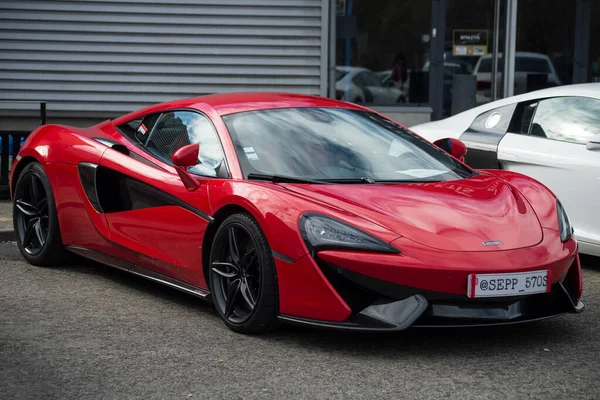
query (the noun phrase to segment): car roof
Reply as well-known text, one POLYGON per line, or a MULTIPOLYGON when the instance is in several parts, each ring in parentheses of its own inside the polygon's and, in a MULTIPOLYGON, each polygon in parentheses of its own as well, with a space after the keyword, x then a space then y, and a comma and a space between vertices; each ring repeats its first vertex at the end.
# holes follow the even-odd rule
POLYGON ((350 66, 336 66, 336 70, 339 71, 348 72, 352 72, 371 71, 366 68, 362 67, 350 66))
POLYGON ((115 126, 146 115, 167 110, 191 108, 201 110, 211 108, 221 116, 240 112, 282 108, 298 108, 315 107, 357 109, 363 109, 363 107, 350 103, 322 97, 299 94, 288 93, 245 92, 241 93, 231 93, 215 94, 170 101, 150 106, 122 116, 112 121, 115 126))
MULTIPOLYGON (((549 57, 548 56, 544 54, 531 52, 518 51, 514 53, 516 57, 525 57, 532 58, 545 59, 549 59, 549 57)), ((481 57, 481 59, 487 59, 492 57, 492 53, 489 53, 481 57)), ((502 57, 503 56, 503 52, 499 52, 497 56, 502 57)))
POLYGON ((507 98, 484 104, 442 120, 418 125, 414 127, 418 132, 420 128, 433 129, 442 127, 446 130, 454 130, 464 132, 471 124, 477 116, 487 111, 511 104, 550 97, 563 97, 567 96, 582 97, 587 97, 600 99, 600 83, 587 83, 583 84, 564 85, 531 92, 507 98))

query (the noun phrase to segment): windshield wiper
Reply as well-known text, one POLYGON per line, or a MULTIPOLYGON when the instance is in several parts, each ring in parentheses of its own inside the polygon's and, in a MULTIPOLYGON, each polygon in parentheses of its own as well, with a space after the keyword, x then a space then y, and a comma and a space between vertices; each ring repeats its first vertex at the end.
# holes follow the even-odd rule
POLYGON ((335 178, 329 179, 325 179, 323 180, 329 183, 346 184, 356 184, 365 183, 372 184, 378 182, 368 177, 360 177, 358 178, 342 178, 337 179, 335 178))
POLYGON ((373 182, 376 183, 386 183, 393 184, 397 183, 402 184, 409 184, 414 183, 412 184, 421 183, 433 183, 442 182, 439 180, 426 180, 420 179, 422 180, 377 180, 373 182))
POLYGON ((249 173, 246 179, 253 180, 267 181, 275 183, 295 183, 318 184, 329 183, 324 181, 292 177, 280 175, 271 175, 265 174, 249 173))

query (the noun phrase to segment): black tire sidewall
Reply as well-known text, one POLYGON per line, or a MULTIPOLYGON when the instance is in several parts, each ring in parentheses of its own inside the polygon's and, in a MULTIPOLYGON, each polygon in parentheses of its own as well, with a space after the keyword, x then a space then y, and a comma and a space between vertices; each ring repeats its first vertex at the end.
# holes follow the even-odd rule
POLYGON ((210 267, 212 263, 216 248, 219 244, 219 236, 231 226, 233 225, 246 231, 251 237, 256 247, 260 262, 261 289, 254 309, 249 319, 239 324, 233 323, 223 316, 223 312, 214 298, 215 307, 223 322, 232 330, 241 333, 258 333, 267 332, 277 327, 277 317, 279 312, 278 289, 275 265, 272 253, 265 236, 257 222, 249 214, 243 213, 230 215, 219 227, 212 245, 208 271, 208 285, 214 294, 213 287, 214 273, 210 267))
POLYGON ((51 186, 48 178, 41 164, 33 162, 27 165, 21 173, 15 186, 15 196, 13 200, 13 225, 17 239, 17 244, 20 251, 24 258, 31 264, 41 266, 50 266, 60 261, 64 255, 64 248, 62 242, 55 203, 51 186), (21 237, 17 221, 15 217, 16 209, 16 197, 19 187, 29 174, 33 174, 40 179, 44 188, 48 204, 48 236, 45 243, 40 252, 35 255, 30 254, 26 252, 21 242, 21 237))

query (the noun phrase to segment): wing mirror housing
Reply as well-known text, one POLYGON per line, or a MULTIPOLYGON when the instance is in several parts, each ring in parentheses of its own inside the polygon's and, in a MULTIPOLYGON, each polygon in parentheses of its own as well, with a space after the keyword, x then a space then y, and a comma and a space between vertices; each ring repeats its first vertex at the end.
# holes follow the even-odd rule
POLYGON ((188 168, 197 165, 199 161, 198 160, 200 148, 199 144, 191 144, 182 147, 175 152, 172 156, 172 162, 177 172, 185 187, 190 191, 196 190, 200 185, 197 179, 187 171, 188 168))
POLYGON ((450 154, 454 157, 460 161, 464 163, 464 159, 467 152, 467 147, 463 142, 458 139, 452 138, 445 138, 434 141, 433 144, 450 154))
POLYGON ((596 150, 600 150, 600 134, 598 134, 594 136, 587 142, 586 147, 586 149, 589 150, 593 151, 596 150))

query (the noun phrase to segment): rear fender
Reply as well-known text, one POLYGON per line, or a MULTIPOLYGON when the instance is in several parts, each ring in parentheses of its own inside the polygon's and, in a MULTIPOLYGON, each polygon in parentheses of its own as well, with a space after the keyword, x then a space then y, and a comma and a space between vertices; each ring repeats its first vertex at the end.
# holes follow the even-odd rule
POLYGON ((80 162, 88 162, 97 163, 107 146, 83 135, 75 128, 57 125, 45 125, 32 132, 25 142, 19 154, 23 158, 28 156, 33 157, 40 163, 57 162, 73 164, 77 164, 80 162))
POLYGON ((11 193, 25 164, 34 160, 41 164, 49 179, 58 215, 63 243, 83 245, 92 243, 97 240, 99 234, 105 238, 109 237, 106 221, 104 216, 95 212, 83 194, 83 190, 79 177, 77 166, 80 162, 98 163, 102 155, 107 148, 104 144, 84 136, 75 128, 57 125, 45 125, 32 132, 25 141, 19 153, 18 159, 13 163, 11 181, 11 193), (90 230, 92 226, 96 228, 90 230))

